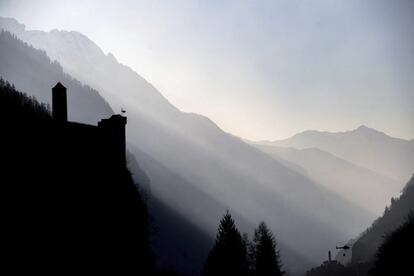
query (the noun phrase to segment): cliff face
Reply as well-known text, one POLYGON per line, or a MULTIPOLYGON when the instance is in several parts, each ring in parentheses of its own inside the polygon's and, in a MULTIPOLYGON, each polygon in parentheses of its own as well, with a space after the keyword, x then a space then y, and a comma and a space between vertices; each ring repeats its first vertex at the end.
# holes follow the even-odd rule
POLYGON ((0 119, 2 152, 0 159, 2 165, 1 184, 1 194, 5 196, 6 212, 4 224, 6 241, 5 248, 8 253, 8 263, 18 270, 34 272, 72 272, 87 271, 92 273, 129 271, 150 276, 154 268, 154 260, 149 247, 147 214, 145 206, 126 166, 109 150, 105 139, 100 139, 100 128, 84 125, 62 124, 53 120, 45 107, 19 93, 2 82, 0 86, 0 119))

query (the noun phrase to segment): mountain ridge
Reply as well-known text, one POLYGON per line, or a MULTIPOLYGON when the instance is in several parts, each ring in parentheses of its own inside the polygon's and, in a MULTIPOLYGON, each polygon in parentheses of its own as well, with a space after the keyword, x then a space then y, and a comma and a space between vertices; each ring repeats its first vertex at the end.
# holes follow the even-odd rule
POLYGON ((330 132, 316 131, 312 130, 299 133, 287 139, 272 141, 256 142, 256 144, 286 147, 290 147, 298 149, 313 148, 318 148, 357 165, 399 181, 402 187, 411 174, 414 169, 414 145, 413 140, 408 140, 392 137, 380 131, 362 125, 354 130, 341 132, 330 132))
POLYGON ((282 139, 270 140, 259 140, 255 141, 249 140, 248 139, 249 143, 266 144, 276 143, 287 140, 304 135, 312 134, 318 134, 337 135, 349 133, 374 133, 384 135, 394 139, 396 139, 404 141, 414 141, 414 137, 413 139, 406 139, 398 137, 392 136, 384 132, 371 127, 367 126, 363 124, 351 130, 337 131, 325 131, 313 129, 305 130, 297 133, 287 138, 282 139))

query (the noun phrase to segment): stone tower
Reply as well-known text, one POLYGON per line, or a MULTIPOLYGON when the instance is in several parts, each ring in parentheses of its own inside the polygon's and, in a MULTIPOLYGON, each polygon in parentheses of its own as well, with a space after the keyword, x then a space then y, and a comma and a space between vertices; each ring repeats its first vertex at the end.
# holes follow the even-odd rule
POLYGON ((52 108, 53 118, 58 121, 61 122, 67 122, 68 117, 67 114, 67 98, 66 87, 64 87, 59 81, 52 89, 52 108))

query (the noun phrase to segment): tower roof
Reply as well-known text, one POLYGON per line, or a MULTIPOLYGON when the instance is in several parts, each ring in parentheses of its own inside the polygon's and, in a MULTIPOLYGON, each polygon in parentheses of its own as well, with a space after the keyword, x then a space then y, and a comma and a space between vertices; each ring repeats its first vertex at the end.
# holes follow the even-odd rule
POLYGON ((64 86, 59 82, 52 88, 55 89, 63 89, 61 88, 66 89, 66 87, 64 86))

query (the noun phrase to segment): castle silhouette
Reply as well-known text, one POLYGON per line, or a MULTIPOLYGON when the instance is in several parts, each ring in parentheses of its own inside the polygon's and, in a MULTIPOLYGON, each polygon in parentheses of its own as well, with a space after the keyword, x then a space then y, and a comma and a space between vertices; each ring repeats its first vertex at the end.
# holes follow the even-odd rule
POLYGON ((75 122, 68 121, 67 96, 67 89, 59 81, 52 89, 52 113, 54 121, 56 122, 67 135, 75 136, 74 139, 85 139, 84 143, 92 143, 99 144, 102 149, 104 149, 108 156, 111 156, 117 160, 114 161, 119 161, 121 165, 125 165, 126 161, 126 140, 125 127, 127 123, 127 118, 119 114, 112 115, 110 118, 101 120, 96 126, 75 122))

